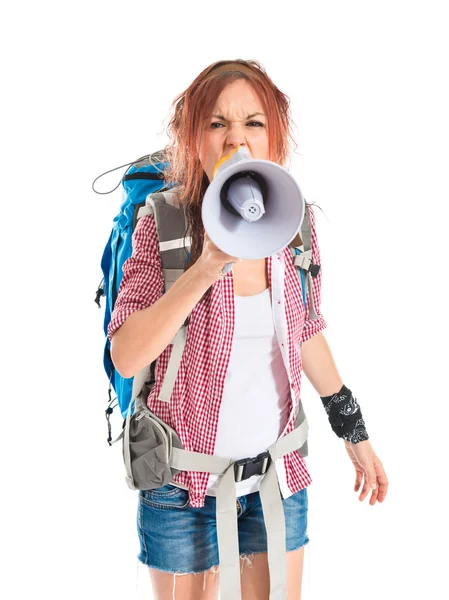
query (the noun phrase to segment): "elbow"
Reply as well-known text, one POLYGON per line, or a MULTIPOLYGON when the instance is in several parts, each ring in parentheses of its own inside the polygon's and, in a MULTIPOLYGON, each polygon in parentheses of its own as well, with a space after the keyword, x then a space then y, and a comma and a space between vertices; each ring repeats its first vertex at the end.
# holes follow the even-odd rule
POLYGON ((135 350, 135 343, 131 346, 125 342, 124 336, 120 335, 120 327, 114 334, 111 339, 111 360, 117 372, 124 378, 131 378, 140 372, 143 368, 151 363, 153 359, 147 356, 139 358, 135 350))
POLYGON ((130 353, 125 350, 119 340, 116 332, 111 339, 111 359, 114 367, 121 377, 125 378, 129 378, 134 377, 135 373, 129 358, 130 353))

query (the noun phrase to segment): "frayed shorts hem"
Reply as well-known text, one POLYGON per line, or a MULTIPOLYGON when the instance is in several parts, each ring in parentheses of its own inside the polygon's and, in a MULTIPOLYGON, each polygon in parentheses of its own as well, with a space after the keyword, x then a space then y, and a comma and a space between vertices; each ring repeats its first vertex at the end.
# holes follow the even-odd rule
MULTIPOLYGON (((146 563, 141 560, 140 555, 137 558, 140 564, 164 573, 175 575, 184 575, 195 574, 193 575, 203 574, 213 569, 219 569, 220 563, 214 564, 202 570, 198 571, 187 571, 167 569, 161 568, 157 566, 146 563)), ((257 555, 263 554, 267 554, 267 551, 252 551, 248 552, 240 553, 240 560, 243 561, 249 557, 253 557, 257 555)), ((297 547, 287 551, 287 554, 295 551, 301 548, 306 546, 309 542, 309 537, 305 542, 301 544, 297 547)))
POLYGON ((143 562, 139 556, 137 556, 139 563, 149 568, 157 570, 157 571, 173 575, 187 575, 192 574, 196 575, 205 573, 213 569, 218 569, 220 564, 214 564, 207 568, 203 570, 197 571, 187 571, 167 569, 163 568, 143 562))

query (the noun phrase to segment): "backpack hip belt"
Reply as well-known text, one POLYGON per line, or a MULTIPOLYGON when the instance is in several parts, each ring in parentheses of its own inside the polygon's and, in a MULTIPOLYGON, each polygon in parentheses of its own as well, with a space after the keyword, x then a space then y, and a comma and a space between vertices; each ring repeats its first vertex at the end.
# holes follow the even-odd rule
MULTIPOLYGON (((173 429, 142 405, 142 398, 139 394, 134 415, 129 412, 126 420, 123 445, 127 484, 132 489, 141 489, 142 482, 134 481, 135 462, 132 458, 132 441, 130 437, 130 429, 133 421, 148 420, 153 431, 163 429, 165 434, 163 447, 150 448, 143 461, 146 466, 150 464, 151 476, 146 475, 143 489, 153 489, 172 481, 174 473, 181 471, 192 471, 213 473, 222 476, 218 483, 216 498, 216 514, 217 532, 220 567, 220 597, 224 600, 241 600, 238 530, 236 504, 236 465, 244 461, 183 450, 181 441, 173 429), (163 480, 156 481, 158 474, 163 480), (147 485, 152 479, 153 485, 147 485)), ((267 449, 270 461, 260 485, 260 495, 267 534, 267 547, 270 578, 270 600, 287 600, 287 587, 286 534, 284 512, 276 468, 276 460, 298 449, 302 455, 307 455, 308 423, 300 403, 300 411, 297 416, 295 429, 267 449)))

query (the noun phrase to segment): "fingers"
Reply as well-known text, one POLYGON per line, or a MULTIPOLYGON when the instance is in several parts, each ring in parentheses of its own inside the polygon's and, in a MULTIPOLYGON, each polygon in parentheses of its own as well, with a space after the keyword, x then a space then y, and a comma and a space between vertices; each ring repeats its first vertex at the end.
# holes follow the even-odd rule
POLYGON ((380 460, 376 459, 374 466, 376 471, 379 491, 378 492, 378 501, 383 502, 386 496, 388 488, 389 482, 382 464, 380 460))
POLYGON ((356 492, 358 492, 361 484, 363 480, 363 473, 360 471, 356 471, 356 478, 354 490, 356 492))
MULTIPOLYGON (((359 497, 360 502, 364 500, 371 490, 372 491, 369 504, 373 506, 377 501, 382 502, 384 501, 388 488, 388 480, 382 464, 377 456, 373 464, 374 468, 374 477, 372 468, 365 469, 363 476, 364 482, 362 491, 359 497), (371 485, 375 483, 376 487, 374 489, 371 485)), ((355 491, 358 491, 360 483, 361 473, 357 472, 355 491)))
POLYGON ((220 258, 224 259, 228 258, 227 262, 240 262, 242 259, 225 253, 215 244, 207 234, 204 229, 204 247, 208 247, 209 253, 220 256, 220 258))
POLYGON ((368 479, 365 473, 364 475, 364 481, 362 491, 359 497, 359 500, 362 501, 365 499, 370 490, 370 487, 368 479))

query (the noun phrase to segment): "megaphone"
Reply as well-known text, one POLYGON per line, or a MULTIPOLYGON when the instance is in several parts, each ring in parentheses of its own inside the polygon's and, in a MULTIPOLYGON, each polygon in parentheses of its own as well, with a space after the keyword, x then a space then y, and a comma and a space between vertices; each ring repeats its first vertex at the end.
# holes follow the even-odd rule
MULTIPOLYGON (((305 211, 305 202, 298 184, 286 169, 271 161, 253 158, 244 146, 217 162, 212 180, 206 191, 202 205, 202 218, 204 227, 212 242, 223 252, 242 259, 258 259, 265 258, 277 252, 289 244, 300 230, 305 211)), ((223 269, 225 273, 232 269, 232 263, 227 263, 223 269)))

